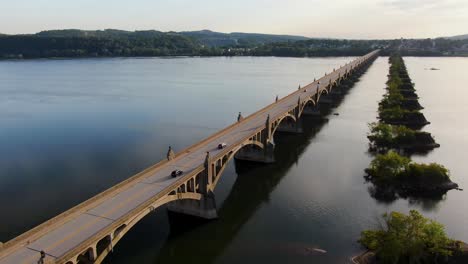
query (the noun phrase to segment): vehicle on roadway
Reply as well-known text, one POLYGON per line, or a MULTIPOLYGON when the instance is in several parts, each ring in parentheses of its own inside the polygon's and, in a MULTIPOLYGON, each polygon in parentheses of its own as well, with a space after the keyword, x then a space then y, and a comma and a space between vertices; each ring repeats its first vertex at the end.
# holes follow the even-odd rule
POLYGON ((177 169, 171 172, 171 176, 174 178, 183 174, 183 171, 177 169))
POLYGON ((223 149, 228 145, 225 143, 222 143, 218 144, 218 149, 223 149))

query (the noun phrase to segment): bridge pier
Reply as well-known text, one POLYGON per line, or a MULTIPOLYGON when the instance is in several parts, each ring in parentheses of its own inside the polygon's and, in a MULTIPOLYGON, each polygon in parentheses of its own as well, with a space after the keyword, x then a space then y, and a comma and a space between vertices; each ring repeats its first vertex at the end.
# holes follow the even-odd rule
POLYGON ((312 106, 306 106, 303 110, 302 115, 309 116, 321 116, 322 114, 320 110, 320 107, 316 105, 312 106))
POLYGON ((188 199, 178 200, 171 202, 167 204, 167 209, 172 212, 194 216, 205 219, 214 219, 218 218, 216 206, 215 196, 213 192, 209 191, 207 194, 203 195, 201 200, 194 200, 188 199))
POLYGON ((326 115, 330 113, 333 107, 337 105, 337 100, 334 98, 329 94, 323 94, 320 98, 318 102, 317 107, 319 110, 321 115, 325 116, 326 115))
POLYGON ((337 100, 343 97, 344 96, 344 92, 342 90, 338 85, 337 87, 335 87, 329 92, 328 96, 330 96, 334 102, 335 99, 336 100, 337 100))
POLYGON ((319 99, 318 102, 319 105, 328 105, 333 104, 334 101, 331 95, 329 94, 322 94, 319 99))
POLYGON ((264 149, 261 149, 255 146, 250 145, 245 147, 241 149, 235 154, 234 158, 238 160, 241 160, 262 163, 275 163, 274 152, 275 145, 271 142, 267 142, 265 145, 264 149))

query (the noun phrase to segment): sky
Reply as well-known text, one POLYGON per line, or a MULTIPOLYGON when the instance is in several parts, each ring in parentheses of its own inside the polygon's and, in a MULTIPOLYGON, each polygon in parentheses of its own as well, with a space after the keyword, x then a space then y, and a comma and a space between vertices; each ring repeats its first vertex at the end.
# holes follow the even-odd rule
POLYGON ((222 32, 248 32, 299 35, 310 37, 319 37, 365 39, 424 38, 468 34, 468 0, 229 0, 98 0, 0 0, 0 33, 11 34, 21 34, 34 33, 44 30, 69 28, 91 30, 113 28, 113 29, 134 30, 186 31, 207 29, 222 32))

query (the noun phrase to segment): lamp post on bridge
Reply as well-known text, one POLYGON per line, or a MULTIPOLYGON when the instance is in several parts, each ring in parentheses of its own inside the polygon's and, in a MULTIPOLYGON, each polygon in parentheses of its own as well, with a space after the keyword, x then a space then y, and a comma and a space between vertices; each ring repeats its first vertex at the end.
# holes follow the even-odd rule
POLYGON ((167 160, 169 161, 175 158, 175 154, 174 151, 173 151, 171 146, 170 145, 167 153, 167 160))
POLYGON ((46 255, 44 251, 42 249, 40 252, 40 258, 37 263, 40 264, 44 264, 44 262, 46 255))
POLYGON ((243 118, 243 117, 241 113, 242 112, 239 112, 237 120, 239 123, 243 118))

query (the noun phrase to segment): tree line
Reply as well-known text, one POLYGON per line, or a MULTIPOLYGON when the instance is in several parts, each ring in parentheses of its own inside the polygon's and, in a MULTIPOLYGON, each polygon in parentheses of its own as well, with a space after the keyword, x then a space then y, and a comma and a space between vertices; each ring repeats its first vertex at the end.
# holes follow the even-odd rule
POLYGON ((387 55, 398 49, 403 55, 430 56, 456 55, 466 48, 468 53, 468 40, 431 39, 421 40, 355 40, 333 39, 309 39, 293 36, 235 33, 227 34, 207 31, 193 32, 126 31, 116 30, 93 31, 71 30, 60 30, 56 31, 46 31, 29 35, 0 35, 0 58, 42 58, 65 57, 122 57, 145 56, 267 56, 290 57, 357 56, 361 56, 375 49, 382 49, 381 55, 387 55))

